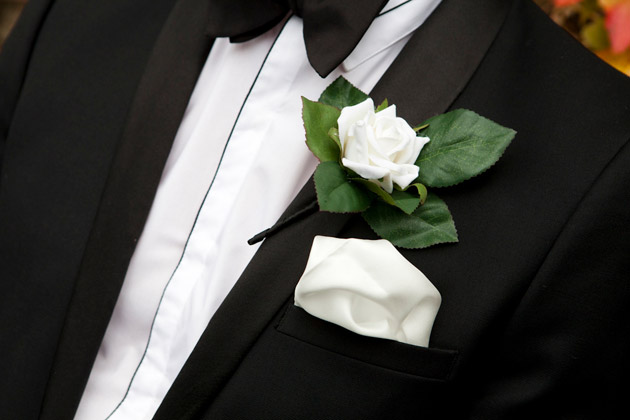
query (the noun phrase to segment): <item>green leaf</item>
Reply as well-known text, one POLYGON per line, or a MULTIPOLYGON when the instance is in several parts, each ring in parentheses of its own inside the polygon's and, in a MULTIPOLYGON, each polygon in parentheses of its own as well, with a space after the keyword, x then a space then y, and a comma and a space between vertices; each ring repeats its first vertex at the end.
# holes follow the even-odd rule
POLYGON ((319 102, 327 105, 336 107, 340 109, 347 106, 355 105, 362 102, 368 98, 368 95, 357 88, 344 78, 340 76, 326 88, 319 98, 319 102))
POLYGON ((395 201, 397 207, 407 214, 412 214, 414 210, 416 210, 420 204, 422 198, 417 194, 413 194, 413 192, 409 190, 400 191, 400 190, 394 189, 391 194, 392 199, 395 201))
POLYGON ((372 196, 357 184, 349 180, 346 173, 337 162, 327 161, 319 164, 314 175, 315 184, 320 210, 338 213, 348 213, 361 212, 368 208, 372 200, 372 196))
POLYGON ((514 130, 502 126, 476 114, 471 110, 459 109, 428 119, 429 126, 422 132, 422 136, 427 136, 431 139, 423 148, 416 162, 419 167, 419 173, 418 180, 429 187, 444 187, 454 185, 482 173, 494 164, 502 155, 516 134, 514 130))
POLYGON ((379 112, 385 109, 389 106, 387 97, 385 98, 381 104, 376 108, 375 112, 379 112))
POLYGON ((410 215, 379 201, 375 201, 362 215, 366 221, 379 236, 402 248, 422 248, 441 243, 451 243, 458 242, 457 232, 451 215, 445 203, 434 194, 429 194, 425 203, 410 215))
POLYGON ((307 145, 313 154, 322 162, 339 160, 340 153, 340 149, 335 142, 329 135, 329 130, 333 127, 337 127, 337 120, 340 114, 340 110, 334 107, 311 101, 302 96, 303 108, 303 120, 306 133, 306 141, 307 145))

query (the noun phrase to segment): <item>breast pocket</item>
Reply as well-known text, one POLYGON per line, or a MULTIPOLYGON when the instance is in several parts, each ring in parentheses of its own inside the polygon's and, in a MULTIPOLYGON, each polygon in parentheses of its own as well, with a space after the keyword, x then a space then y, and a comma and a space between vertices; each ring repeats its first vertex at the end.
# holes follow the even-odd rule
POLYGON ((382 339, 361 336, 345 329, 312 316, 291 302, 272 324, 264 331, 207 413, 205 419, 286 419, 369 420, 423 418, 442 418, 450 393, 449 378, 458 355, 457 351, 423 348, 382 339))
POLYGON ((303 309, 290 304, 276 328, 281 333, 321 349, 335 354, 396 372, 420 377, 430 380, 444 382, 448 380, 458 356, 458 351, 438 349, 415 346, 390 340, 363 336, 336 325, 312 316, 303 309))

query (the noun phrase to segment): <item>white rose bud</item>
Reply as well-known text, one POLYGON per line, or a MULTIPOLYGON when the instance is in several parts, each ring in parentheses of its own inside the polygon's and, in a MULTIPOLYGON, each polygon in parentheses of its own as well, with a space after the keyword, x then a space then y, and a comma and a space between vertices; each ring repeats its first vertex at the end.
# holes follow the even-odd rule
POLYGON ((364 178, 376 183, 389 193, 393 192, 393 182, 403 189, 417 178, 419 168, 414 164, 424 145, 429 141, 429 137, 417 137, 415 131, 404 119, 396 117, 395 104, 375 114, 373 99, 369 98, 356 105, 343 108, 338 119, 339 135, 342 151, 342 164, 364 178))

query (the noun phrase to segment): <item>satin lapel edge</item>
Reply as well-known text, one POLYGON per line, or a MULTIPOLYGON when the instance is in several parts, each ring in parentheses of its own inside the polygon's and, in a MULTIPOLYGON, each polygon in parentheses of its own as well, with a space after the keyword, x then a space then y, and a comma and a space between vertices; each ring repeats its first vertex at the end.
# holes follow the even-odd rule
POLYGON ((88 241, 66 317, 40 416, 42 420, 72 418, 78 405, 119 294, 128 265, 149 212, 172 142, 212 43, 205 35, 205 25, 204 0, 181 0, 175 4, 156 42, 139 85, 113 161, 95 221, 88 241))
MULTIPOLYGON (((267 238, 212 319, 156 414, 154 420, 195 419, 208 407, 267 325, 290 296, 306 264, 312 240, 315 235, 337 236, 352 216, 318 212, 282 227, 267 238), (238 334, 233 333, 238 325, 238 334)), ((478 9, 465 1, 445 0, 412 38, 372 92, 374 98, 383 99, 386 93, 404 117, 424 119, 447 110, 469 81, 499 32, 512 2, 499 0, 479 0, 485 3, 478 9), (460 24, 455 31, 442 23, 451 21, 460 24), (433 42, 436 38, 449 40, 447 44, 433 42), (422 59, 430 56, 434 61, 422 59), (453 49, 444 54, 446 48, 453 49), (413 83, 422 80, 423 84, 413 83)), ((312 177, 281 218, 286 219, 306 208, 316 199, 312 177)))
POLYGON ((398 115, 406 119, 412 124, 419 124, 432 116, 444 113, 461 93, 479 66, 498 34, 512 5, 513 0, 477 0, 473 2, 462 0, 443 0, 422 26, 417 30, 383 77, 370 94, 377 104, 387 97, 390 103, 396 104, 398 115))

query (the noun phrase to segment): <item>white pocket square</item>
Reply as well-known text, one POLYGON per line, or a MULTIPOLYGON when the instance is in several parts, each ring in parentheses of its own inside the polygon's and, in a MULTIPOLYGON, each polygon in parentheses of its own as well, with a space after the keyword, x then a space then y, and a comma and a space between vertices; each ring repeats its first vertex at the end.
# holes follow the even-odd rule
POLYGON ((311 315, 343 327, 358 334, 394 340, 409 344, 427 347, 433 323, 441 302, 440 293, 422 272, 405 259, 390 242, 383 240, 344 239, 315 236, 305 270, 295 290, 295 305, 301 307, 311 315))

